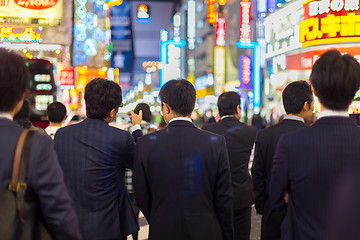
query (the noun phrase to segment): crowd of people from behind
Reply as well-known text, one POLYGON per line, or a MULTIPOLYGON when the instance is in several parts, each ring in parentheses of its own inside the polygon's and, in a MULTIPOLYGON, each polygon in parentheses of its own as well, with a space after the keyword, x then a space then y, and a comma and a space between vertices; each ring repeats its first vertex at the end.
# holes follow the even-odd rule
MULTIPOLYGON (((196 91, 191 83, 184 79, 168 81, 160 90, 161 107, 163 122, 157 131, 152 128, 150 106, 139 103, 130 116, 133 126, 126 131, 109 125, 115 118, 122 101, 122 91, 118 84, 101 78, 92 80, 85 87, 86 119, 77 124, 61 127, 66 115, 66 107, 58 101, 49 105, 47 111, 50 124, 42 133, 29 122, 29 104, 25 99, 29 81, 29 74, 23 59, 16 53, 0 48, 0 182, 3 189, 8 189, 13 173, 13 161, 20 134, 28 128, 36 132, 32 140, 26 173, 25 191, 36 195, 41 209, 39 213, 53 239, 124 240, 130 235, 137 240, 139 210, 143 213, 149 224, 149 239, 158 240, 249 240, 251 229, 251 208, 254 203, 258 214, 262 215, 261 239, 306 240, 359 239, 360 233, 357 223, 360 212, 357 202, 360 198, 360 160, 360 129, 349 116, 347 110, 360 84, 360 65, 352 56, 333 50, 326 52, 315 62, 310 78, 311 86, 305 81, 296 81, 287 85, 282 94, 283 103, 286 114, 281 122, 264 130, 261 121, 256 121, 257 129, 241 122, 240 95, 235 92, 225 92, 218 97, 219 117, 201 129, 197 128, 190 118, 196 102, 196 91), (317 96, 322 106, 318 119, 310 128, 304 124, 313 118, 314 102, 313 93, 317 96), (253 163, 250 176, 248 169, 250 157, 253 163)), ((32 236, 20 239, 43 239, 40 231, 32 224, 32 236)), ((20 217, 12 224, 29 228, 29 222, 20 217)), ((0 228, 0 239, 8 238, 8 229, 0 228)), ((0 205, 1 214, 9 211, 0 205)))

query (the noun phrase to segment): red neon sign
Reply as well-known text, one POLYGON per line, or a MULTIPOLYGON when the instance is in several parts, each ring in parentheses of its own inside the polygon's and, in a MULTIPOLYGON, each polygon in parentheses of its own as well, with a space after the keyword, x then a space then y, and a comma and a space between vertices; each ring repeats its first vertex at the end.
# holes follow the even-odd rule
POLYGON ((251 2, 246 2, 242 1, 241 3, 240 1, 240 41, 243 42, 250 42, 251 40, 251 24, 250 26, 251 18, 251 2))
POLYGON ((218 46, 225 46, 225 22, 226 24, 225 18, 218 18, 217 25, 216 23, 215 41, 215 45, 218 46))

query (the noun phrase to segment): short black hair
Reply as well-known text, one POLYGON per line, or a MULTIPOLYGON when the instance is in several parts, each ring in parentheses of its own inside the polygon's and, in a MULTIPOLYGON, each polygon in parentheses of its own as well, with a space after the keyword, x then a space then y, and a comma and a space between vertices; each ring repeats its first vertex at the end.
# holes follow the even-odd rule
POLYGON ((0 47, 0 112, 9 112, 13 110, 21 99, 28 88, 30 78, 29 71, 25 63, 25 61, 21 56, 14 52, 0 47))
POLYGON ((303 80, 298 80, 300 81, 294 81, 287 85, 283 91, 282 95, 283 105, 286 113, 289 114, 299 114, 303 108, 303 107, 306 101, 310 106, 314 99, 313 94, 311 87, 307 82, 303 80))
POLYGON ((173 111, 177 114, 181 116, 187 116, 191 115, 192 111, 194 110, 196 99, 196 91, 193 85, 188 81, 184 79, 180 79, 178 80, 171 80, 164 84, 161 89, 159 95, 162 103, 167 103, 173 111))
POLYGON ((223 92, 219 97, 217 103, 218 108, 220 117, 227 115, 233 115, 237 113, 237 106, 239 106, 241 101, 240 96, 237 92, 223 92))
POLYGON ((65 105, 60 102, 54 102, 50 104, 49 104, 47 108, 47 115, 50 122, 57 123, 61 123, 64 119, 67 113, 67 111, 65 105))
POLYGON ((24 99, 23 102, 23 104, 20 110, 15 114, 13 118, 14 120, 17 119, 29 119, 30 115, 30 104, 28 100, 26 99, 24 99))
POLYGON ((112 109, 120 107, 122 102, 122 92, 120 86, 116 83, 112 81, 107 80, 103 78, 96 78, 86 85, 85 90, 85 95, 84 95, 86 106, 86 114, 88 118, 105 119, 107 115, 112 109))
POLYGON ((348 54, 342 55, 338 50, 334 49, 335 50, 330 50, 321 55, 314 65, 310 77, 310 81, 314 89, 315 93, 318 97, 321 104, 325 107, 332 110, 347 110, 360 86, 360 66, 354 57, 348 54))
POLYGON ((142 116, 143 120, 147 122, 151 122, 151 118, 152 116, 149 105, 145 103, 140 103, 138 104, 137 104, 134 110, 134 113, 139 114, 139 111, 142 110, 142 116))

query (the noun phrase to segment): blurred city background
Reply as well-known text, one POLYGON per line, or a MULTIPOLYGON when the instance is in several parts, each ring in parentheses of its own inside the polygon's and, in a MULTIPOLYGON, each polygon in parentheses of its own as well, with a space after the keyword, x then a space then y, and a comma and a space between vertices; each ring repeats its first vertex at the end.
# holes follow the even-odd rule
MULTIPOLYGON (((126 113, 133 109, 137 103, 144 102, 150 105, 154 116, 154 124, 161 122, 159 92, 162 85, 170 79, 184 78, 193 83, 197 92, 197 105, 192 117, 200 126, 217 114, 216 102, 218 95, 225 91, 236 91, 242 96, 242 121, 248 124, 273 125, 284 113, 281 103, 281 90, 290 82, 296 80, 308 80, 312 66, 318 57, 328 49, 336 48, 345 53, 350 53, 360 60, 360 19, 359 0, 173 0, 130 1, 122 0, 0 0, 0 47, 12 49, 26 57, 31 74, 31 83, 28 97, 32 105, 32 120, 40 125, 44 124, 46 107, 51 102, 57 100, 65 104, 68 109, 69 116, 67 123, 84 119, 85 109, 83 97, 86 84, 93 79, 98 77, 107 78, 119 83, 123 91, 123 99, 124 107, 119 110, 118 124, 126 124, 128 120, 126 113)), ((360 109, 360 98, 358 93, 349 111, 357 119, 360 109)), ((319 103, 315 108, 319 111, 319 103)))

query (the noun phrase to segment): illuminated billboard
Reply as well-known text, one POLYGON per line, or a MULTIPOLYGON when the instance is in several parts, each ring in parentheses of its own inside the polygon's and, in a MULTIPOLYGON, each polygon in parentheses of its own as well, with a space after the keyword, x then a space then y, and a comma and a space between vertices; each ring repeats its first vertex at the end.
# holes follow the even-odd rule
POLYGON ((215 45, 218 46, 225 46, 225 22, 226 24, 225 18, 218 18, 218 20, 216 24, 215 39, 215 45))
POLYGON ((144 4, 139 4, 137 10, 137 22, 142 23, 149 23, 151 21, 150 18, 150 10, 148 5, 144 4))
POLYGON ((63 0, 8 0, 4 1, 0 1, 0 24, 7 25, 46 25, 55 26, 60 25, 63 14, 63 0))
POLYGON ((360 19, 359 0, 322 0, 320 1, 308 1, 304 2, 304 20, 300 24, 300 40, 302 43, 302 47, 317 45, 336 43, 352 42, 356 42, 360 41, 360 19))
POLYGON ((240 41, 243 42, 250 42, 251 40, 251 2, 247 1, 241 1, 240 4, 240 41))

